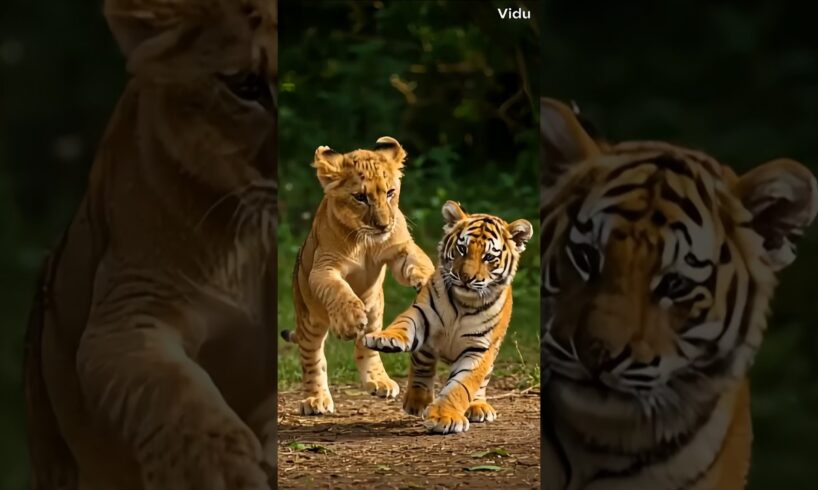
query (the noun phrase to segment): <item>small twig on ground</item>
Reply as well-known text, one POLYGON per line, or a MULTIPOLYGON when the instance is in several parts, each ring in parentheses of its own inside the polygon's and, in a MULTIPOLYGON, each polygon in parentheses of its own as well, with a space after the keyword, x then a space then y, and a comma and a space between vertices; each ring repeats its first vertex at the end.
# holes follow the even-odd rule
POLYGON ((534 390, 539 390, 539 386, 532 386, 522 390, 509 392, 500 395, 490 396, 485 397, 492 400, 495 399, 499 399, 517 396, 525 396, 530 392, 534 390))

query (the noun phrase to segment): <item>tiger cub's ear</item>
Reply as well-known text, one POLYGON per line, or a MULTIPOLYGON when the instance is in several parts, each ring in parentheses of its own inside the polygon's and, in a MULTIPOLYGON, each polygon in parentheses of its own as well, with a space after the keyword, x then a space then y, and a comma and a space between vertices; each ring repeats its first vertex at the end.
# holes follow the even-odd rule
POLYGON ((516 246, 517 252, 524 252, 526 243, 529 241, 533 234, 533 228, 530 222, 524 219, 520 219, 508 224, 507 228, 516 246))
POLYGON ((397 164, 397 168, 402 168, 404 160, 406 159, 407 154, 403 148, 397 140, 389 136, 385 136, 378 139, 374 148, 374 152, 384 155, 389 160, 397 164))
POLYGON ((742 175, 736 182, 733 189, 745 207, 753 215, 751 227, 765 239, 763 245, 767 253, 767 262, 776 270, 780 270, 792 263, 795 258, 795 243, 814 219, 818 210, 818 186, 815 178, 809 170, 798 162, 787 159, 777 159, 764 164, 742 175))
POLYGON ((468 216, 457 202, 449 200, 442 206, 442 214, 444 221, 444 229, 447 228, 464 219, 468 216))
POLYGON ((585 130, 575 114, 567 105, 554 99, 546 98, 541 98, 540 113, 540 126, 543 161, 543 184, 547 186, 551 185, 572 165, 599 154, 600 150, 594 140, 585 130))
POLYGON ((324 190, 328 190, 338 183, 342 175, 344 156, 327 146, 319 146, 316 150, 312 166, 316 169, 316 175, 324 190))

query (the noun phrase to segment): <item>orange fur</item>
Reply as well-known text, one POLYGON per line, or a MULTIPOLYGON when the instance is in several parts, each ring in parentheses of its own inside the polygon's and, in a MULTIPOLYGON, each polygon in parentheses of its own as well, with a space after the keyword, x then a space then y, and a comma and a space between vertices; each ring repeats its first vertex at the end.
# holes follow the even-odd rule
POLYGON ((448 201, 443 208, 445 234, 440 244, 439 265, 433 278, 419 293, 412 307, 397 317, 385 331, 366 335, 363 341, 368 348, 385 352, 413 352, 403 409, 411 415, 423 415, 426 426, 433 432, 446 433, 468 431, 469 422, 494 421, 497 411, 486 401, 485 392, 497 354, 510 322, 512 307, 512 292, 511 283, 516 272, 519 257, 532 233, 531 224, 524 220, 518 220, 509 224, 497 217, 484 214, 466 214, 456 202, 448 201), (433 398, 434 371, 438 357, 451 363, 451 375, 437 397, 433 398))
POLYGON ((548 463, 551 472, 545 488, 621 485, 645 488, 743 489, 750 461, 751 431, 747 374, 766 327, 768 308, 777 282, 775 274, 795 260, 794 243, 818 213, 818 184, 806 167, 785 158, 768 162, 740 176, 704 153, 657 141, 635 141, 601 145, 590 138, 570 108, 557 101, 543 98, 541 109, 545 172, 542 209, 543 297, 549 316, 544 319, 544 352, 550 376, 544 390, 548 463))

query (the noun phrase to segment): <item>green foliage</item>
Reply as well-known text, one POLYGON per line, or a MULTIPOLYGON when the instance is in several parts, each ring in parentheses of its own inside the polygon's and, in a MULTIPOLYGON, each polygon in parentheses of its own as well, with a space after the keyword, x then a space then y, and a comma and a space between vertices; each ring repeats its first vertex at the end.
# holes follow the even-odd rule
MULTIPOLYGON (((280 98, 280 132, 279 329, 294 329, 291 278, 294 257, 307 234, 322 193, 310 164, 316 147, 327 144, 340 152, 369 147, 382 135, 395 136, 409 152, 400 203, 417 242, 433 259, 442 233, 441 205, 448 199, 459 201, 467 211, 494 213, 508 220, 525 218, 538 225, 538 149, 535 104, 528 87, 536 85, 537 41, 531 22, 512 26, 500 39, 491 39, 484 34, 497 23, 492 5, 469 2, 324 2, 321 8, 289 2, 282 5, 281 17, 290 20, 281 26, 280 72, 283 83, 280 98)), ((501 362, 517 364, 521 355, 527 357, 529 377, 538 369, 538 246, 536 232, 515 279, 515 304, 509 340, 501 351, 501 362), (519 339, 522 355, 516 351, 511 339, 519 339)), ((352 344, 329 339, 326 347, 331 381, 356 382, 357 376, 351 354, 352 344)), ((410 304, 415 292, 388 280, 385 289, 387 323, 410 304)), ((293 345, 280 345, 279 384, 289 386, 300 379, 297 352, 293 345)), ((407 374, 408 355, 383 355, 388 372, 399 376, 407 374)))
MULTIPOLYGON (((814 139, 818 121, 818 46, 812 17, 800 12, 797 3, 789 1, 735 7, 722 2, 699 3, 674 0, 666 2, 620 2, 595 5, 591 16, 585 3, 549 2, 542 18, 542 49, 547 76, 542 77, 542 94, 567 100, 575 99, 584 114, 612 141, 631 139, 661 139, 704 150, 740 172, 782 155, 802 161, 818 175, 818 148, 814 139)), ((790 489, 813 488, 818 469, 813 461, 818 451, 818 384, 814 380, 818 369, 818 329, 818 293, 812 285, 818 265, 818 226, 814 226, 799 244, 799 259, 781 277, 766 338, 752 373, 754 434, 755 439, 750 489, 766 489, 783 485, 790 489)))

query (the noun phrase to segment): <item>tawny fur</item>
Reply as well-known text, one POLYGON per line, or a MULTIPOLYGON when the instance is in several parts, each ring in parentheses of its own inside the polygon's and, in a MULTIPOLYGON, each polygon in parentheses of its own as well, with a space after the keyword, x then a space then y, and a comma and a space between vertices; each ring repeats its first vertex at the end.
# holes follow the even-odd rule
POLYGON ((299 347, 305 397, 298 408, 301 414, 314 415, 334 412, 334 406, 328 385, 326 359, 323 351, 325 338, 330 330, 343 339, 355 339, 355 360, 364 389, 380 397, 396 397, 400 388, 386 373, 378 353, 364 348, 359 339, 365 333, 382 329, 384 303, 383 284, 387 267, 391 270, 394 278, 401 284, 419 289, 426 284, 434 269, 430 259, 413 241, 399 207, 400 181, 406 153, 397 141, 390 137, 379 138, 374 150, 357 150, 343 155, 323 146, 316 149, 314 166, 325 195, 316 212, 310 233, 300 251, 294 274, 293 286, 296 318, 295 333, 284 332, 285 339, 296 342, 299 347))
POLYGON ((275 0, 254 0, 198 2, 181 0, 107 0, 104 10, 132 75, 101 142, 82 203, 62 241, 48 261, 32 313, 27 339, 26 374, 33 489, 120 489, 268 489, 274 460, 275 324, 275 119, 270 107, 272 93, 264 100, 247 100, 217 77, 248 73, 275 84, 275 0))

